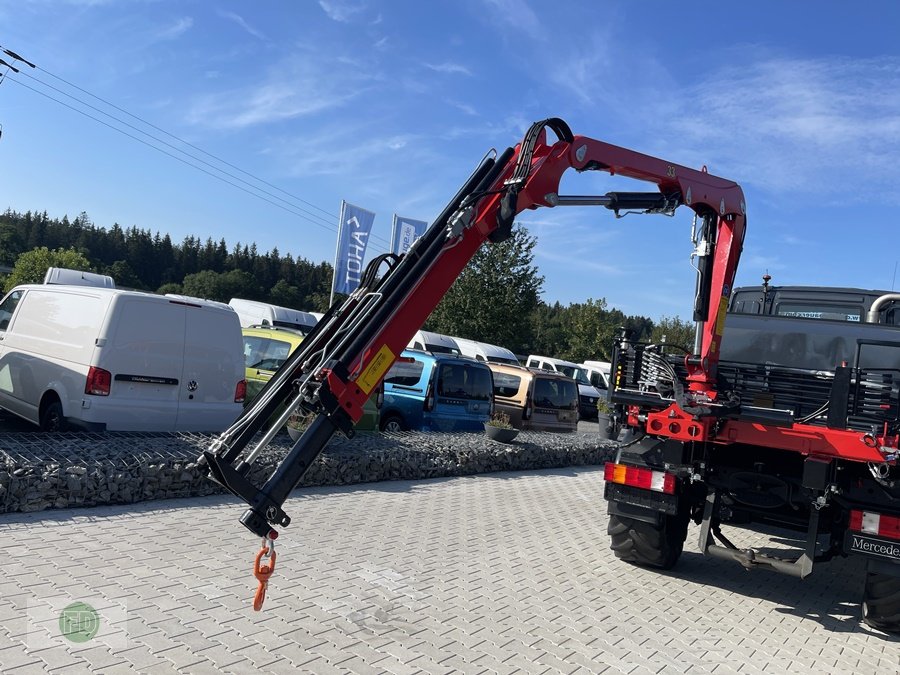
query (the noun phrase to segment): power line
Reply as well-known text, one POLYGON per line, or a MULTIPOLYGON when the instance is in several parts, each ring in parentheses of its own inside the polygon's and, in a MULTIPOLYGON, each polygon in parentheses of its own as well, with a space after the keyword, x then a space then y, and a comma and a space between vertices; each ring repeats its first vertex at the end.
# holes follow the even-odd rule
POLYGON ((199 166, 191 163, 183 158, 151 144, 140 138, 114 126, 67 103, 14 78, 6 78, 34 92, 58 103, 101 124, 189 166, 258 198, 286 211, 304 219, 317 226, 333 232, 335 228, 308 219, 302 213, 295 211, 288 207, 271 200, 242 186, 199 166))
MULTIPOLYGON (((128 122, 95 106, 90 103, 51 84, 17 69, 10 64, 1 62, 8 67, 0 80, 7 79, 120 133, 180 162, 315 225, 331 232, 337 232, 337 227, 331 224, 323 217, 247 181, 128 122), (18 78, 8 76, 11 70, 88 108, 193 160, 189 161, 151 143, 40 90, 30 86, 18 78), (208 170, 192 162, 204 164, 213 171, 208 170), (218 173, 235 180, 229 180, 218 173)), ((313 208, 332 218, 336 218, 332 213, 232 164, 114 104, 54 74, 27 61, 17 54, 0 46, 6 54, 103 103, 203 154, 295 200, 313 208)), ((380 237, 370 235, 370 239, 378 240, 388 248, 390 243, 380 237)))
POLYGON ((112 103, 38 66, 37 69, 58 80, 117 110, 178 141, 225 165, 253 178, 253 179, 289 196, 298 201, 320 211, 331 218, 335 218, 336 214, 332 213, 293 194, 253 174, 248 172, 209 152, 191 143, 112 103))

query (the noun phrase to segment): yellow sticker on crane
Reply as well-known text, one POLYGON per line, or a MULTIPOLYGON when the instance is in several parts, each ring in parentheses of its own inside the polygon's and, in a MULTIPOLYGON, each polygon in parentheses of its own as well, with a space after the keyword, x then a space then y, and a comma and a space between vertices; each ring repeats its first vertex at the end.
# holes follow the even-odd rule
POLYGON ((723 333, 726 316, 728 302, 728 298, 725 296, 721 296, 717 320, 715 330, 715 336, 721 336, 723 333))
POLYGON ((375 387, 393 363, 395 359, 394 355, 387 345, 383 345, 378 351, 356 380, 358 386, 368 395, 375 387))

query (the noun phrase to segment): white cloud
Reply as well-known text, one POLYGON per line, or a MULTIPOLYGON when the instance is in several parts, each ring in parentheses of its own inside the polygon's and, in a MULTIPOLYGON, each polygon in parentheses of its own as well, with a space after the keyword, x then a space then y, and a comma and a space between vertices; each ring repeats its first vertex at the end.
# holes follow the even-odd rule
POLYGON ((319 0, 319 5, 323 10, 332 20, 345 23, 350 21, 353 16, 362 12, 367 8, 365 4, 347 2, 343 0, 319 0))
POLYGON ((199 96, 190 107, 187 116, 188 123, 223 129, 230 128, 243 128, 307 116, 341 106, 365 92, 372 79, 361 70, 335 60, 318 61, 308 56, 289 59, 274 65, 260 83, 237 89, 199 96))
POLYGON ((691 146, 711 150, 720 173, 777 194, 804 192, 854 200, 869 199, 875 195, 895 202, 900 200, 896 162, 900 149, 900 60, 893 58, 859 60, 770 58, 713 72, 683 94, 674 115, 667 115, 669 132, 691 146))
POLYGON ((538 17, 525 0, 483 0, 492 12, 495 24, 509 29, 506 33, 524 35, 533 39, 543 40, 547 38, 547 33, 538 17))
POLYGON ((193 19, 190 17, 184 17, 179 19, 173 24, 157 33, 156 38, 160 40, 172 40, 179 37, 190 29, 193 25, 193 19))
POLYGON ((227 19, 235 23, 251 35, 261 40, 265 40, 266 39, 264 34, 252 26, 248 24, 244 18, 233 12, 220 10, 218 13, 220 17, 227 19))
POLYGON ((461 74, 471 76, 472 74, 468 68, 459 64, 448 62, 440 64, 423 63, 427 68, 440 73, 449 74, 461 74))

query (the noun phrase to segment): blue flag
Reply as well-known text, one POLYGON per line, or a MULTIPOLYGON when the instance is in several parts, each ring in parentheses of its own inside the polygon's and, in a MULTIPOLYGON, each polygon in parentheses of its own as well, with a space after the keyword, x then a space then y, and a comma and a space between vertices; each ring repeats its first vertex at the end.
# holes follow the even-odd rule
POLYGON ((332 300, 335 293, 351 294, 359 285, 363 268, 363 262, 370 233, 375 217, 375 213, 342 201, 340 221, 335 261, 335 270, 332 288, 332 300))
POLYGON ((399 217, 395 213, 392 234, 392 239, 391 248, 392 252, 398 255, 406 253, 415 240, 422 236, 427 228, 428 222, 399 217))

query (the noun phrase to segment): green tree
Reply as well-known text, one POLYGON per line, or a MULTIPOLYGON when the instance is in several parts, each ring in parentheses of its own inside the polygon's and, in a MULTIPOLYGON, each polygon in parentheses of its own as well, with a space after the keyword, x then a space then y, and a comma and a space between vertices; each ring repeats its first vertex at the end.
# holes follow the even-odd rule
POLYGON ((559 357, 578 363, 589 359, 610 360, 613 344, 619 328, 624 320, 624 315, 618 310, 608 311, 605 299, 597 300, 589 299, 584 303, 571 304, 563 314, 563 325, 567 343, 564 349, 557 353, 559 357))
POLYGON ((276 282, 270 290, 268 295, 272 303, 284 307, 302 309, 299 289, 282 279, 276 282))
POLYGON ((531 314, 539 306, 539 297, 544 280, 533 263, 536 240, 518 225, 513 230, 510 238, 499 244, 482 246, 462 272, 426 323, 428 328, 437 332, 478 340, 506 347, 514 352, 522 350, 531 343, 532 331, 531 314))
POLYGON ((695 324, 683 320, 678 317, 670 317, 662 316, 654 327, 650 335, 650 341, 654 343, 658 343, 665 339, 666 344, 678 346, 693 353, 695 330, 695 324))
POLYGON ((15 264, 11 273, 7 276, 4 286, 4 293, 19 284, 42 282, 47 271, 48 267, 58 267, 86 271, 95 271, 86 257, 74 249, 56 249, 52 251, 46 247, 39 247, 20 255, 15 264))

